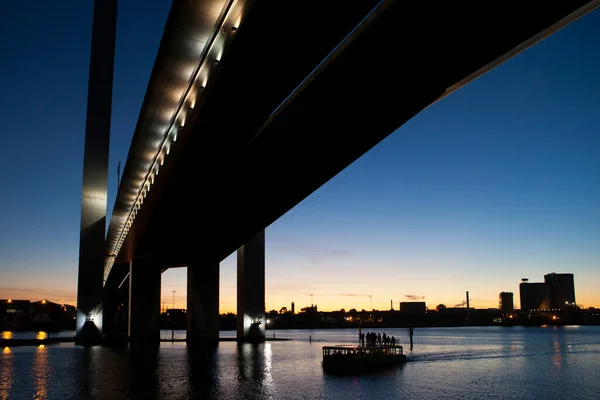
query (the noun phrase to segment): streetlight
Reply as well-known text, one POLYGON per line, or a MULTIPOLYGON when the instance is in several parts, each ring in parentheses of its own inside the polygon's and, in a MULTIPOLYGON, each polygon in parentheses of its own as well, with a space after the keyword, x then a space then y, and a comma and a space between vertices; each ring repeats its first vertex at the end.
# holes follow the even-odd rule
MULTIPOLYGON (((170 315, 170 319, 172 330, 172 343, 174 340, 174 329, 173 318, 172 320, 173 316, 174 315, 170 315)), ((172 291, 173 295, 173 310, 175 307, 175 296, 176 290, 174 290, 172 291)))
POLYGON ((311 300, 311 309, 313 306, 313 294, 310 294, 311 300))

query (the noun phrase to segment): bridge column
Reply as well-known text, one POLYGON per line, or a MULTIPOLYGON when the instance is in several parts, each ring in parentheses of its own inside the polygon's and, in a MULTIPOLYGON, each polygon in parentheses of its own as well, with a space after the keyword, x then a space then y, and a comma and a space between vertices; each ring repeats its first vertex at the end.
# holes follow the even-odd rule
POLYGON ((186 342, 213 341, 218 342, 219 336, 219 262, 209 262, 200 264, 190 264, 187 268, 187 335, 186 342))
POLYGON ((103 323, 102 327, 103 343, 109 345, 120 346, 127 345, 128 336, 128 324, 127 313, 129 289, 128 277, 129 275, 129 264, 115 264, 112 268, 112 281, 110 277, 104 287, 103 323))
POLYGON ((119 329, 119 318, 121 310, 120 306, 122 302, 121 295, 117 287, 109 286, 111 287, 105 286, 104 291, 103 321, 103 328, 102 332, 103 336, 111 337, 112 338, 117 336, 121 333, 119 329))
POLYGON ((129 286, 128 334, 131 348, 158 346, 160 343, 160 331, 159 326, 161 291, 161 269, 162 265, 153 257, 134 258, 130 263, 129 286))
POLYGON ((265 236, 263 230, 237 250, 237 341, 258 342, 264 341, 265 337, 265 258, 265 236))
POLYGON ((108 171, 113 77, 117 11, 117 0, 94 1, 92 37, 88 85, 88 93, 83 168, 82 196, 77 293, 76 333, 75 342, 80 345, 89 346, 100 344, 102 338, 104 267, 106 252, 105 244, 108 171))

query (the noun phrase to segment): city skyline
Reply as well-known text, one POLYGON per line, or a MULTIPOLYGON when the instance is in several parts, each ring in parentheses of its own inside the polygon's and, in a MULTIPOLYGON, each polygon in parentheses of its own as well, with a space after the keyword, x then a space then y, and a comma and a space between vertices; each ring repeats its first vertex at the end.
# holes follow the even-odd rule
MULTIPOLYGON (((420 113, 266 229, 266 309, 278 309, 295 301, 297 311, 313 302, 322 310, 383 308, 407 299, 423 299, 431 309, 441 302, 449 307, 460 304, 469 290, 472 308, 497 307, 499 292, 514 292, 517 308, 520 278, 536 280, 551 272, 573 272, 578 304, 600 307, 600 296, 595 289, 599 281, 600 190, 597 186, 600 162, 596 155, 600 140, 596 132, 600 119, 596 111, 600 105, 599 57, 595 51, 600 43, 600 14, 596 10, 420 113)), ((5 90, 0 102, 6 119, 2 136, 8 152, 0 161, 5 178, 0 206, 4 223, 0 229, 0 297, 75 301, 76 293, 82 167, 92 4, 41 5, 32 11, 23 4, 11 4, 0 18, 1 36, 21 38, 3 43, 4 53, 13 55, 0 68, 0 82, 5 90)), ((170 3, 142 6, 121 1, 118 20, 109 181, 108 216, 112 211, 117 185, 117 163, 125 161, 170 3)), ((236 312, 236 253, 221 262, 221 313, 236 312)), ((185 306, 185 268, 165 271, 162 284, 162 302, 169 305, 176 290, 176 305, 185 306)))
MULTIPOLYGON (((435 304, 429 304, 423 296, 404 295, 404 298, 399 300, 393 299, 389 299, 387 308, 381 308, 373 307, 373 296, 377 305, 386 302, 372 295, 353 295, 349 297, 363 297, 368 299, 368 306, 362 307, 342 307, 335 309, 327 309, 319 308, 320 311, 336 311, 344 309, 347 311, 353 309, 371 311, 389 310, 391 308, 398 311, 402 302, 425 302, 428 309, 436 309, 438 305, 442 304, 448 308, 467 308, 467 294, 469 291, 464 292, 463 300, 456 304, 449 302, 443 302, 435 304)), ((172 295, 168 300, 163 287, 161 302, 161 311, 165 311, 169 309, 186 309, 186 295, 176 296, 177 289, 171 291, 172 295)), ((277 305, 270 307, 265 307, 266 312, 274 310, 279 311, 285 307, 289 312, 293 308, 298 312, 305 308, 313 307, 319 307, 318 303, 314 301, 314 293, 311 293, 309 302, 305 304, 296 302, 292 300, 289 304, 277 305)), ((519 292, 504 291, 497 294, 512 294, 511 298, 515 309, 520 309, 521 297, 519 292)), ((72 304, 73 302, 65 301, 61 298, 60 302, 46 298, 32 299, 8 297, 10 300, 41 301, 47 300, 59 304, 72 304)), ((469 298, 469 308, 480 309, 487 309, 491 308, 500 309, 500 300, 498 297, 496 306, 482 307, 473 306, 473 302, 481 302, 481 300, 469 298)), ((236 313, 235 310, 221 310, 219 314, 236 313)), ((522 278, 519 284, 520 285, 525 281, 532 281, 527 278, 522 278)), ((576 305, 584 308, 588 308, 584 305, 576 302, 576 305)), ((544 283, 542 279, 530 283, 544 283)), ((348 297, 348 294, 340 294, 339 297, 348 297)), ((545 275, 556 274, 554 272, 545 275)), ((559 275, 568 273, 556 273, 559 275)), ((177 281, 181 281, 180 276, 177 281)))

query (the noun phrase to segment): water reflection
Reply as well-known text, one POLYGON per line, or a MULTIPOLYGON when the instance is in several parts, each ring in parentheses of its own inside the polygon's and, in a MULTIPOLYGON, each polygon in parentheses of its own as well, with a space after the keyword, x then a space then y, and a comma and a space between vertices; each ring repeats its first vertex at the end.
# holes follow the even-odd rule
MULTIPOLYGON (((322 372, 322 344, 349 343, 356 337, 353 331, 312 331, 313 344, 308 343, 306 331, 291 332, 286 335, 302 337, 307 339, 256 344, 220 343, 212 347, 162 343, 159 349, 136 354, 127 349, 113 349, 100 346, 85 348, 68 343, 42 347, 30 346, 3 349, 0 353, 0 400, 33 398, 114 400, 143 399, 298 399, 361 398, 375 400, 386 399, 539 398, 599 398, 597 356, 600 352, 600 327, 587 327, 576 332, 563 329, 536 328, 486 329, 483 333, 477 328, 454 329, 459 333, 471 333, 471 338, 456 342, 452 328, 422 330, 420 342, 408 363, 393 368, 352 376, 337 376, 322 372), (330 341, 317 344, 315 337, 328 337, 330 341)), ((394 336, 405 331, 391 330, 394 336)))
POLYGON ((63 380, 70 381, 77 389, 77 398, 88 399, 107 399, 111 398, 120 399, 114 396, 124 390, 113 383, 115 374, 128 380, 126 358, 120 357, 117 363, 113 361, 113 349, 98 347, 73 347, 77 352, 77 356, 70 358, 70 363, 62 364, 60 370, 55 373, 55 377, 61 373, 64 374, 63 380))
POLYGON ((2 339, 12 339, 14 335, 13 334, 11 331, 3 331, 2 334, 2 339))
POLYGON ((32 375, 35 391, 33 398, 37 400, 46 399, 48 398, 47 390, 48 380, 51 374, 50 364, 48 358, 48 349, 43 345, 39 345, 34 355, 32 375))
POLYGON ((555 333, 553 336, 553 349, 554 349, 552 357, 552 375, 554 379, 560 378, 560 374, 563 364, 563 359, 564 339, 563 335, 559 333, 555 333))
POLYGON ((159 393, 158 359, 158 349, 147 349, 144 351, 132 351, 131 356, 131 391, 136 394, 136 398, 143 399, 156 398, 156 394, 159 393))
POLYGON ((271 368, 272 352, 270 343, 250 344, 252 343, 240 343, 237 348, 238 370, 238 379, 239 393, 249 394, 253 398, 269 398, 274 396, 276 392, 271 372, 271 368))
POLYGON ((2 352, 2 356, 0 358, 0 400, 4 400, 8 399, 9 394, 11 390, 14 380, 13 361, 13 356, 10 347, 5 347, 2 352))
POLYGON ((218 349, 218 344, 195 344, 191 345, 186 348, 186 354, 189 368, 188 379, 190 386, 190 398, 219 398, 223 389, 219 378, 218 349))
POLYGON ((129 353, 123 349, 94 347, 85 349, 85 391, 89 394, 89 398, 98 400, 105 399, 109 399, 114 400, 122 398, 131 398, 130 391, 130 360, 129 353))

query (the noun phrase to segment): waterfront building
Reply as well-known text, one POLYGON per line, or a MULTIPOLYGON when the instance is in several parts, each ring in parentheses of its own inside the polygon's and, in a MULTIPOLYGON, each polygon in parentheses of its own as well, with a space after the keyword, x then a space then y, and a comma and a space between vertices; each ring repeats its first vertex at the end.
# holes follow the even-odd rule
POLYGON ((575 306, 575 300, 574 277, 573 273, 553 273, 555 272, 544 275, 544 280, 547 285, 549 285, 550 295, 550 308, 555 309, 560 309, 571 306, 575 306))
POLYGON ((514 302, 513 293, 511 292, 501 292, 499 295, 499 304, 498 308, 503 314, 505 313, 509 313, 514 311, 514 302))
POLYGON ((523 278, 519 286, 520 292, 520 298, 521 310, 525 311, 550 309, 550 286, 544 282, 529 282, 528 278, 523 278))

